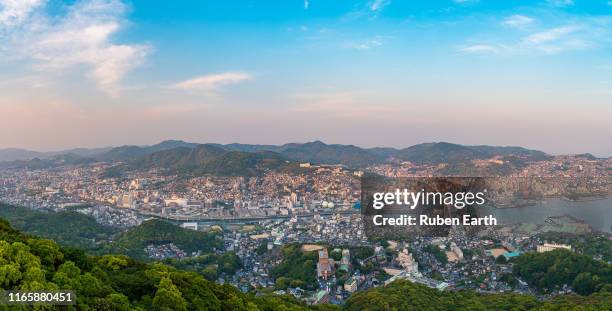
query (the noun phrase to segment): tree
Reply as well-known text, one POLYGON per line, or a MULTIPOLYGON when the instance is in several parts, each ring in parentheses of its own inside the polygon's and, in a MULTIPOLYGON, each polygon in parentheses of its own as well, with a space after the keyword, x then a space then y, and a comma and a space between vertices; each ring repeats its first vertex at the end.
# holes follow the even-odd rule
POLYGON ((45 239, 32 239, 28 241, 28 243, 31 249, 31 252, 41 258, 42 264, 46 266, 53 266, 57 262, 61 261, 64 256, 59 247, 56 243, 51 240, 45 239))
POLYGON ((248 311, 247 307, 244 302, 244 300, 233 294, 230 294, 230 296, 228 300, 224 303, 224 309, 228 310, 237 311, 248 311))
POLYGON ((215 265, 210 265, 208 266, 202 270, 202 274, 207 280, 212 281, 216 280, 218 275, 218 273, 217 269, 215 265))
POLYGON ((124 295, 118 293, 114 293, 107 296, 107 300, 109 301, 112 306, 113 311, 114 310, 125 311, 130 310, 130 306, 129 299, 124 295))
POLYGON ((127 257, 123 256, 106 255, 102 257, 101 257, 99 261, 99 264, 109 270, 118 270, 126 266, 127 266, 128 262, 127 261, 127 257))
POLYGON ((187 303, 182 296, 181 293, 168 277, 163 277, 160 281, 157 287, 157 291, 153 300, 153 306, 154 310, 166 311, 175 310, 187 310, 187 303))
POLYGON ((267 246, 268 242, 267 240, 263 240, 255 250, 255 251, 257 255, 262 255, 267 252, 267 246))
POLYGON ((599 281, 599 277, 588 272, 583 272, 579 274, 574 280, 572 286, 575 291, 580 294, 588 294, 594 292, 599 281))
POLYGON ((612 265, 602 261, 596 260, 584 255, 565 250, 555 250, 550 252, 540 253, 526 253, 514 259, 513 273, 521 278, 541 291, 551 291, 566 285, 572 285, 577 293, 584 295, 588 295, 602 288, 604 285, 612 283, 612 265))
POLYGON ((448 263, 448 259, 445 252, 441 250, 438 246, 431 244, 425 248, 425 252, 426 251, 432 254, 442 265, 446 265, 448 263))
POLYGON ((95 277, 90 273, 86 273, 79 276, 78 279, 80 286, 77 290, 77 294, 86 296, 95 297, 103 297, 107 295, 110 289, 105 286, 100 280, 95 277))
POLYGON ((71 278, 75 278, 79 276, 81 272, 79 268, 76 266, 74 262, 70 261, 67 261, 58 267, 57 273, 65 273, 67 277, 71 278))
POLYGON ((288 288, 290 284, 291 280, 289 278, 283 277, 279 277, 278 279, 277 277, 275 284, 275 288, 278 289, 284 290, 288 288))
POLYGON ((340 261, 342 257, 342 255, 341 251, 332 250, 334 251, 330 252, 329 256, 332 258, 336 261, 340 261))
POLYGON ((0 286, 3 288, 9 288, 13 285, 17 283, 21 278, 21 273, 19 267, 19 265, 15 263, 5 264, 0 267, 0 286))

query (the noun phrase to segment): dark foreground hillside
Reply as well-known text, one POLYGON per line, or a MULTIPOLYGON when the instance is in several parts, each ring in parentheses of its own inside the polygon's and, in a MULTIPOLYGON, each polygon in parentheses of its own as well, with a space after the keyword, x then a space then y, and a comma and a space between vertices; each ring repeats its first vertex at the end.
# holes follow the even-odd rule
MULTIPOLYGON (((159 263, 147 264, 122 255, 89 256, 83 250, 61 247, 53 241, 26 235, 14 229, 5 221, 0 219, 0 288, 6 290, 49 290, 70 289, 76 292, 76 306, 62 306, 44 308, 48 310, 221 310, 227 311, 240 310, 351 310, 569 310, 612 310, 612 290, 609 284, 589 296, 565 296, 542 302, 530 296, 507 294, 483 295, 472 292, 442 292, 404 281, 397 281, 386 287, 360 292, 352 296, 343 307, 328 305, 308 306, 288 296, 279 296, 244 294, 229 285, 219 285, 208 281, 202 276, 194 272, 181 271, 159 263)), ((0 310, 8 310, 7 306, 0 305, 0 310)))
POLYGON ((371 311, 396 310, 531 310, 612 310, 612 289, 608 288, 597 293, 587 296, 570 295, 566 296, 560 296, 552 300, 543 302, 538 300, 533 296, 514 294, 478 294, 472 291, 440 291, 421 285, 414 284, 407 281, 399 280, 385 287, 356 293, 347 300, 345 309, 352 311, 367 310, 371 311))
MULTIPOLYGON (((257 297, 246 295, 229 285, 218 285, 193 272, 180 271, 161 264, 146 264, 124 256, 107 255, 99 257, 87 256, 83 250, 62 248, 53 241, 25 235, 11 228, 7 222, 0 219, 0 288, 6 290, 48 290, 71 289, 76 292, 76 306, 56 306, 50 310, 70 310, 309 310, 306 306, 289 297, 257 297)), ((7 306, 0 305, 0 310, 8 310, 7 306)))

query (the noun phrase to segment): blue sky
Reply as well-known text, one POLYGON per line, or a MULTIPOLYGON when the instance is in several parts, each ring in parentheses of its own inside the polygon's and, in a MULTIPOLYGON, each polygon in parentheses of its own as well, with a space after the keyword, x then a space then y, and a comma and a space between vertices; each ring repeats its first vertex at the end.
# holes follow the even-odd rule
POLYGON ((556 153, 590 152, 606 156, 612 155, 609 139, 612 133, 612 2, 605 0, 498 1, 488 0, 407 1, 387 0, 353 1, 298 0, 260 1, 232 1, 0 0, 0 113, 5 119, 0 125, 0 147, 20 147, 49 150, 73 147, 155 143, 164 139, 182 139, 199 142, 287 143, 315 140, 364 146, 406 146, 427 141, 448 141, 466 144, 518 145, 556 153))

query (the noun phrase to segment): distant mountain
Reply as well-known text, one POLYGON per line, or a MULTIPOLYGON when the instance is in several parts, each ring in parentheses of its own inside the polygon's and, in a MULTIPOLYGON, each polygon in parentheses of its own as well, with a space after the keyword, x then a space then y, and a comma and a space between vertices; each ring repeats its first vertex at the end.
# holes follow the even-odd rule
POLYGON ((534 150, 516 146, 492 146, 480 145, 478 146, 469 146, 469 147, 479 151, 485 156, 492 157, 497 155, 506 156, 513 156, 524 159, 530 161, 535 161, 546 160, 551 158, 551 156, 542 151, 534 150))
POLYGON ((373 147, 375 148, 371 148, 365 149, 369 152, 373 154, 385 159, 390 159, 396 156, 399 151, 399 150, 394 148, 388 147, 373 147))
POLYGON ((172 170, 191 170, 196 169, 200 166, 206 166, 215 159, 216 159, 229 152, 221 148, 209 145, 202 145, 195 148, 185 147, 181 147, 153 152, 137 159, 130 161, 133 167, 144 168, 162 167, 172 170))
POLYGON ((268 170, 276 170, 289 169, 295 165, 279 154, 265 151, 255 152, 229 151, 213 145, 199 145, 196 147, 181 147, 165 150, 157 151, 130 161, 130 167, 136 169, 146 169, 157 168, 173 173, 180 174, 199 175, 244 176, 251 176, 258 175, 268 170))
POLYGON ((551 157, 544 152, 526 149, 521 147, 506 147, 484 146, 467 146, 443 142, 438 143, 425 143, 412 146, 398 151, 394 156, 403 161, 409 161, 420 164, 457 163, 464 163, 476 159, 485 159, 497 156, 511 156, 519 158, 525 161, 537 161, 547 159, 551 157))
MULTIPOLYGON (((232 151, 212 145, 205 145, 175 140, 170 140, 149 146, 127 146, 97 149, 102 153, 87 152, 87 149, 79 150, 81 154, 93 154, 90 158, 71 153, 54 155, 39 153, 31 153, 31 155, 42 155, 31 159, 0 162, 0 168, 21 169, 43 169, 71 164, 83 164, 97 161, 114 162, 126 162, 128 168, 137 169, 144 169, 157 168, 173 173, 200 175, 207 174, 227 176, 233 176, 237 175, 248 176, 258 175, 267 170, 291 168, 291 163, 287 163, 288 159, 279 154, 267 151, 260 151, 253 147, 252 152, 232 151)), ((20 156, 26 154, 22 152, 20 156)))
POLYGON ((30 160, 36 158, 40 158, 45 156, 45 154, 41 152, 34 151, 22 149, 12 148, 5 149, 0 149, 0 161, 7 161, 26 160, 30 160))
POLYGON ((0 149, 0 162, 13 161, 25 161, 32 160, 36 158, 41 159, 45 159, 61 155, 71 154, 71 155, 83 157, 89 157, 103 153, 108 151, 112 149, 111 147, 107 147, 103 148, 78 148, 58 151, 46 152, 41 152, 29 150, 13 148, 0 149))
POLYGON ((190 143, 178 140, 167 140, 161 142, 161 143, 149 146, 143 146, 127 145, 113 148, 103 153, 96 155, 96 159, 104 161, 114 162, 116 161, 127 162, 146 155, 159 151, 182 147, 192 148, 199 145, 195 143, 190 143))
POLYGON ((179 147, 188 147, 192 148, 200 145, 202 144, 186 142, 181 140, 166 140, 157 144, 146 147, 144 148, 152 152, 171 149, 179 147))
POLYGON ((288 144, 282 146, 281 154, 292 160, 322 164, 340 164, 352 167, 362 167, 373 164, 384 162, 384 158, 376 154, 362 148, 351 145, 343 145, 335 144, 329 145, 318 141, 301 144, 288 144))
POLYGON ((303 143, 291 143, 278 146, 272 145, 258 145, 238 144, 216 145, 222 148, 230 150, 250 152, 265 151, 275 152, 280 154, 291 160, 302 162, 310 162, 316 164, 330 164, 334 165, 339 164, 345 165, 351 167, 362 167, 373 164, 385 162, 384 157, 365 149, 352 145, 326 144, 320 141, 303 143))
POLYGON ((266 151, 277 152, 282 152, 284 145, 268 145, 246 144, 233 143, 231 144, 210 144, 227 150, 233 151, 254 152, 266 151))
POLYGON ((588 160, 596 160, 601 159, 595 156, 590 153, 584 153, 582 154, 577 154, 574 156, 584 158, 588 160))
POLYGON ((222 148, 230 150, 238 150, 250 152, 263 150, 277 152, 294 161, 309 162, 320 164, 341 164, 351 167, 363 167, 369 165, 395 161, 409 161, 420 164, 457 163, 464 163, 476 159, 485 159, 497 156, 510 156, 517 157, 525 161, 535 161, 547 159, 551 157, 544 152, 517 147, 475 146, 467 146, 443 142, 418 144, 404 149, 399 149, 384 147, 366 149, 351 145, 327 144, 319 141, 304 143, 292 143, 279 146, 269 145, 246 145, 240 144, 216 145, 222 148))
MULTIPOLYGON (((242 168, 246 174, 255 175, 266 169, 278 169, 283 167, 287 160, 299 162, 310 162, 314 164, 339 164, 354 168, 364 167, 375 164, 403 161, 408 161, 419 164, 432 164, 447 163, 452 164, 467 163, 475 159, 486 159, 496 156, 506 158, 519 166, 525 162, 545 160, 551 157, 545 153, 520 147, 476 146, 468 146, 443 142, 418 144, 404 149, 386 148, 362 148, 352 145, 328 144, 318 141, 303 143, 292 143, 281 145, 227 144, 199 144, 176 140, 167 140, 155 145, 145 146, 126 145, 121 147, 91 149, 81 148, 63 152, 43 153, 19 149, 0 149, 0 159, 18 159, 0 162, 0 167, 15 167, 44 168, 67 164, 87 163, 93 161, 118 162, 130 163, 133 168, 148 168, 159 167, 175 172, 191 172, 197 174, 213 174, 232 175, 239 174, 242 168)), ((593 156, 584 155, 589 158, 593 156)))
MULTIPOLYGON (((270 152, 277 153, 291 160, 303 162, 310 162, 318 164, 341 164, 352 167, 361 167, 377 163, 384 162, 388 154, 382 154, 352 145, 326 144, 320 141, 304 143, 292 143, 281 145, 261 145, 232 143, 224 145, 220 144, 206 144, 210 146, 217 147, 227 151, 233 151, 253 153, 270 152)), ((68 153, 75 155, 94 158, 99 161, 114 162, 129 162, 159 151, 170 150, 180 147, 192 149, 202 145, 178 140, 167 140, 155 145, 147 146, 126 145, 112 148, 101 148, 93 149, 81 148, 63 151, 46 153, 15 149, 5 149, 0 152, 0 162, 3 155, 2 151, 6 150, 5 161, 41 159, 68 153)), ((378 148, 383 149, 396 150, 391 148, 378 148)))
POLYGON ((29 160, 20 160, 8 161, 0 162, 0 168, 5 169, 26 169, 31 170, 46 169, 54 166, 52 161, 45 160, 36 158, 29 160))
POLYGON ((117 147, 113 148, 107 152, 97 155, 96 159, 103 161, 114 162, 123 162, 131 160, 138 157, 141 157, 149 153, 144 147, 136 146, 129 146, 125 146, 117 147))
POLYGON ((58 151, 44 153, 50 156, 60 155, 65 154, 72 154, 77 156, 86 157, 92 157, 109 151, 113 148, 111 147, 104 147, 100 148, 77 148, 58 151))
POLYGON ((44 158, 35 158, 28 160, 18 160, 12 161, 0 162, 0 168, 11 169, 26 169, 30 170, 45 169, 49 168, 62 166, 67 165, 75 165, 86 164, 91 163, 96 161, 92 158, 82 157, 77 155, 71 154, 61 154, 55 156, 44 158))

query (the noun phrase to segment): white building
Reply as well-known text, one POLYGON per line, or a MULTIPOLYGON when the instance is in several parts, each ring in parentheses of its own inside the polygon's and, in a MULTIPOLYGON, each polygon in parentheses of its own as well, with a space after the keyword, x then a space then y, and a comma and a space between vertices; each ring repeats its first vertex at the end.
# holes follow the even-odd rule
POLYGON ((561 249, 572 250, 572 248, 570 245, 560 244, 545 243, 544 245, 538 245, 537 248, 537 252, 540 253, 541 253, 554 250, 557 249, 561 249))
POLYGON ((187 229, 196 230, 197 232, 198 228, 198 223, 196 222, 185 222, 187 223, 182 223, 180 226, 183 228, 187 229))

